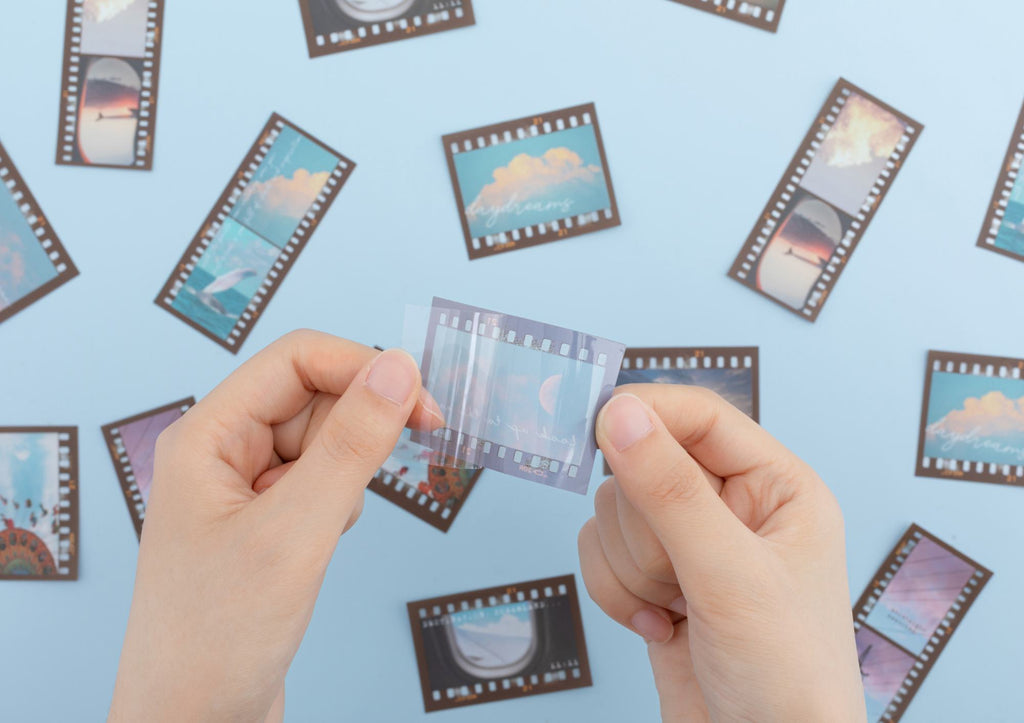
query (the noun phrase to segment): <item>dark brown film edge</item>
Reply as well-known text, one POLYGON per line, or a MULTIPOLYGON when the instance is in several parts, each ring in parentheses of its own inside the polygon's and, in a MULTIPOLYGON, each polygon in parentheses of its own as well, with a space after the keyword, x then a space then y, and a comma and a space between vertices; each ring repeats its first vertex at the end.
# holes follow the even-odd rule
POLYGON ((470 591, 452 595, 424 599, 407 603, 407 607, 414 643, 425 711, 431 712, 480 703, 490 702, 592 686, 592 678, 583 629, 577 588, 574 575, 565 575, 470 591), (430 695, 430 682, 421 630, 420 619, 417 613, 419 609, 434 606, 445 608, 449 603, 457 607, 464 601, 470 602, 476 599, 538 589, 542 591, 546 586, 555 589, 560 585, 565 585, 567 589, 566 595, 570 602, 579 662, 580 678, 545 684, 543 690, 500 689, 492 693, 488 692, 480 699, 472 699, 455 702, 435 702, 430 695))
POLYGON ((465 243, 470 261, 498 254, 563 240, 619 226, 621 222, 595 104, 589 103, 441 136, 465 243), (543 223, 558 223, 560 230, 541 233, 533 231, 533 227, 524 227, 503 232, 511 236, 519 235, 519 239, 488 247, 483 243, 479 249, 473 247, 473 237, 471 233, 459 182, 452 145, 461 146, 460 154, 492 146, 489 142, 480 147, 476 140, 495 134, 502 137, 507 131, 514 136, 510 141, 501 140, 498 144, 511 143, 521 140, 515 132, 532 127, 539 127, 544 135, 562 130, 555 127, 559 120, 565 124, 564 130, 572 128, 568 120, 585 114, 589 114, 605 177, 606 187, 610 202, 611 217, 603 217, 603 211, 592 212, 598 215, 598 220, 581 225, 575 215, 543 223), (545 123, 551 124, 552 130, 544 132, 543 127, 545 123), (473 144, 473 148, 467 150, 464 145, 467 141, 473 144), (564 222, 568 219, 573 225, 568 229, 564 222), (531 236, 527 237, 527 228, 531 236))
MULTIPOLYGON (((423 25, 419 27, 409 24, 406 28, 393 30, 387 36, 383 33, 373 37, 368 33, 366 37, 345 44, 329 45, 326 41, 323 46, 317 45, 309 4, 310 0, 299 0, 300 9, 309 56, 311 59, 362 48, 385 44, 402 40, 471 26, 475 25, 475 16, 471 0, 464 0, 463 10, 465 11, 463 17, 445 23, 439 27, 423 25)), ((372 27, 375 22, 361 27, 372 27)), ((397 20, 407 19, 403 17, 397 20)))
MULTIPOLYGON (((267 122, 174 268, 155 300, 157 305, 230 352, 237 354, 264 310, 274 296, 315 231, 356 167, 356 163, 275 112, 267 122), (300 237, 297 230, 286 245, 294 244, 294 250, 285 261, 279 261, 281 268, 253 312, 246 309, 226 339, 222 339, 174 308, 170 293, 179 275, 190 271, 187 267, 192 256, 201 257, 205 250, 202 242, 214 224, 227 218, 234 203, 229 201, 231 194, 245 178, 246 173, 277 124, 288 127, 340 158, 334 172, 340 171, 335 189, 329 193, 312 219, 301 218, 299 229, 308 221, 308 226, 300 237)), ((282 248, 281 255, 287 250, 282 248)))
POLYGON ((1024 165, 1016 169, 1012 168, 1017 154, 1024 156, 1024 104, 1019 115, 1004 158, 1002 169, 997 178, 988 209, 976 245, 980 248, 1024 262, 1024 255, 995 246, 994 242, 1005 211, 1000 205, 1009 199, 1013 185, 1018 175, 1024 172, 1024 165))
POLYGON ((682 5, 697 9, 764 30, 774 33, 777 32, 778 27, 784 7, 785 0, 780 0, 779 7, 775 10, 772 21, 767 21, 739 12, 738 7, 742 4, 742 0, 736 0, 736 9, 729 10, 724 3, 728 0, 717 0, 724 4, 716 5, 710 0, 672 0, 682 5))
POLYGON ((462 497, 450 509, 450 513, 446 518, 442 514, 444 505, 428 497, 407 483, 380 469, 369 482, 368 489, 444 533, 448 531, 474 488, 483 470, 481 468, 473 474, 462 497), (407 488, 416 491, 411 497, 406 493, 407 488), (439 505, 436 510, 431 511, 432 503, 439 505))
MULTIPOLYGON (((759 379, 759 347, 647 347, 627 348, 623 361, 623 369, 627 360, 634 363, 638 358, 648 361, 652 358, 658 360, 659 366, 654 368, 659 369, 663 368, 676 369, 676 366, 664 367, 660 365, 661 360, 667 357, 673 360, 679 357, 686 359, 691 357, 716 359, 736 356, 740 358, 747 356, 751 357, 751 369, 752 419, 760 424, 759 379)), ((605 477, 613 474, 606 459, 603 464, 605 477)))
POLYGON ((139 493, 135 484, 127 478, 134 473, 130 460, 124 454, 124 460, 117 450, 118 444, 122 442, 119 430, 122 426, 175 409, 179 409, 183 412, 195 405, 195 399, 191 396, 102 426, 101 430, 123 494, 137 537, 141 538, 143 519, 136 507, 135 496, 139 493))
MULTIPOLYGON (((837 282, 906 160, 924 129, 923 125, 841 77, 824 103, 777 186, 771 195, 756 223, 729 270, 728 276, 747 288, 810 323, 816 321, 837 282), (832 272, 825 271, 819 275, 802 309, 795 309, 765 292, 758 290, 752 282, 739 276, 744 262, 779 204, 783 204, 782 195, 795 176, 801 160, 813 150, 812 144, 830 112, 840 98, 844 100, 853 92, 894 115, 906 125, 905 135, 909 138, 902 153, 895 148, 889 159, 899 154, 889 178, 878 190, 876 202, 863 214, 863 220, 853 216, 853 222, 859 224, 859 229, 855 230, 848 246, 832 272), (819 284, 825 284, 821 296, 812 307, 809 300, 819 284), (830 277, 826 282, 822 279, 828 272, 830 277)), ((821 199, 834 209, 834 203, 821 199)), ((829 124, 828 134, 835 125, 829 124)), ((835 253, 828 266, 837 258, 835 253)), ((873 189, 878 187, 877 177, 873 189)), ((769 236, 777 230, 778 223, 769 236)), ((760 252, 755 262, 760 261, 760 252)))
POLYGON ((74 426, 10 426, 0 428, 0 434, 19 433, 37 433, 52 434, 67 435, 66 445, 68 449, 68 477, 66 493, 63 485, 58 481, 60 488, 59 497, 62 504, 67 499, 69 517, 66 534, 59 535, 58 548, 55 552, 55 562, 60 570, 60 543, 66 540, 70 543, 68 547, 67 573, 49 576, 41 575, 8 575, 0 574, 0 580, 48 580, 71 581, 78 579, 79 514, 78 497, 79 475, 78 446, 78 428, 74 426))
POLYGON ((3 186, 0 192, 22 194, 22 198, 15 203, 19 206, 28 206, 28 214, 36 219, 34 223, 28 223, 39 241, 41 232, 51 244, 51 249, 44 248, 48 255, 54 253, 58 254, 58 260, 51 259, 57 272, 56 276, 8 306, 0 310, 0 322, 4 321, 69 281, 79 273, 55 231, 49 224, 39 205, 4 146, 0 142, 0 182, 3 186), (62 272, 59 268, 61 263, 65 267, 62 272), (14 187, 8 187, 12 182, 14 187))
MULTIPOLYGON (((970 366, 979 365, 983 368, 988 366, 1021 369, 1024 379, 1024 359, 959 353, 932 350, 928 352, 925 376, 915 473, 919 477, 988 483, 1015 486, 1024 486, 1024 475, 1020 472, 1005 472, 977 471, 977 462, 955 460, 958 464, 958 470, 938 469, 934 466, 924 467, 927 421, 932 379, 936 363, 943 364, 951 363, 959 367, 962 363, 970 366), (964 469, 964 464, 969 464, 971 469, 964 469)), ((1012 471, 1024 466, 994 465, 990 463, 980 463, 990 470, 993 465, 997 468, 1008 467, 1012 471)), ((962 373, 955 368, 952 373, 974 376, 970 372, 962 373)))
MULTIPOLYGON (((142 62, 145 71, 147 61, 152 63, 150 89, 144 84, 140 89, 140 111, 144 101, 149 103, 148 127, 142 128, 143 118, 139 118, 133 148, 137 149, 144 132, 148 134, 146 138, 146 154, 143 165, 133 163, 129 165, 86 163, 63 159, 62 147, 68 142, 73 143, 78 129, 78 110, 66 111, 69 84, 74 65, 78 67, 78 91, 75 96, 80 97, 84 83, 84 70, 81 51, 72 55, 74 32, 76 17, 75 8, 79 7, 80 11, 76 16, 81 17, 80 1, 67 0, 64 52, 62 68, 61 93, 55 161, 57 165, 128 170, 151 170, 156 128, 156 110, 159 80, 164 6, 164 0, 147 0, 148 12, 154 14, 152 58, 144 56, 138 58, 125 56, 142 62), (73 130, 68 131, 65 127, 69 115, 73 115, 75 120, 73 130), (65 134, 72 135, 72 141, 64 141, 65 134)), ((149 20, 147 16, 147 33, 149 30, 149 20)))
MULTIPOLYGON (((896 704, 890 701, 889 707, 895 707, 894 711, 887 711, 880 720, 892 723, 899 721, 938 658, 970 608, 993 575, 991 571, 914 523, 908 529, 875 573, 871 581, 865 588, 853 609, 855 631, 865 626, 869 603, 872 607, 884 592, 887 570, 902 567, 901 552, 911 540, 926 538, 933 542, 974 568, 981 575, 970 578, 978 581, 972 593, 965 596, 966 600, 960 604, 959 611, 949 607, 954 616, 941 635, 933 633, 929 641, 932 650, 916 656, 912 670, 916 672, 916 676, 907 675, 899 689, 908 691, 902 694, 898 692, 899 700, 896 704)), ((872 631, 891 643, 888 637, 871 627, 872 631)))

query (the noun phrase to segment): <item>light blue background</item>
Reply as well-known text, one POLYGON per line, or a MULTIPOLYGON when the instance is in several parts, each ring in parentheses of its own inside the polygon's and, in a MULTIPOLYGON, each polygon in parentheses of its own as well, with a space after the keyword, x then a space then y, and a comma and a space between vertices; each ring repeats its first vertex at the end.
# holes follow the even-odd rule
MULTIPOLYGON (((83 275, 0 326, 0 420, 6 424, 78 424, 81 431, 81 578, 76 583, 0 582, 0 664, 5 720, 100 720, 108 705, 130 598, 138 544, 98 427, 103 423, 192 394, 202 395, 247 356, 294 326, 315 327, 370 343, 398 343, 405 303, 425 304, 436 294, 641 345, 760 345, 763 424, 811 463, 836 492, 846 513, 851 595, 855 598, 909 523, 916 521, 996 572, 911 705, 907 721, 1020 720, 1024 691, 1019 681, 1024 490, 913 476, 926 349, 1024 356, 1019 313, 1024 264, 973 247, 1021 101, 1019 47, 1024 5, 1006 0, 984 4, 866 0, 845 4, 789 0, 777 36, 663 0, 478 0, 478 26, 309 61, 296 2, 172 0, 167 8, 154 170, 150 173, 58 167, 53 164, 64 17, 62 1, 8 4, 0 27, 0 135, 83 275), (725 277, 725 273, 827 94, 841 74, 927 126, 817 323, 812 325, 725 277), (152 304, 156 293, 272 110, 277 110, 360 164, 237 358, 152 304), (468 263, 440 140, 442 134, 589 101, 596 103, 623 223, 618 229, 468 263)), ((411 599, 576 571, 575 533, 592 510, 589 499, 487 473, 446 536, 370 494, 362 521, 340 543, 303 646, 288 677, 288 720, 408 721, 424 718, 404 603, 411 599)), ((430 715, 431 721, 639 721, 656 719, 657 703, 643 645, 585 599, 582 609, 595 687, 430 715)))

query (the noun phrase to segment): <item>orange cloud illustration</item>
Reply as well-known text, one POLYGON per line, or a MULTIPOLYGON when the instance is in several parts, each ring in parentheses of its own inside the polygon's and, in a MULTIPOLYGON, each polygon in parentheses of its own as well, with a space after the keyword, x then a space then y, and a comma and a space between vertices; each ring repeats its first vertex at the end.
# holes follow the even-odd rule
POLYGON ((855 93, 848 98, 834 125, 817 153, 831 167, 846 167, 866 164, 889 156, 899 141, 904 131, 904 124, 892 114, 855 93))
POLYGON ((326 171, 311 174, 306 169, 298 169, 291 178, 283 176, 276 176, 265 181, 256 181, 248 184, 238 203, 250 201, 257 203, 262 211, 275 213, 299 219, 309 208, 329 178, 330 173, 326 171))
POLYGON ((1024 397, 1014 400, 999 391, 991 391, 979 398, 971 397, 965 399, 963 409, 950 411, 942 420, 934 424, 940 425, 943 430, 958 434, 968 434, 972 432, 979 436, 1000 436, 1024 434, 1024 397))
POLYGON ((579 154, 565 147, 550 148, 540 158, 523 153, 516 156, 505 166, 495 169, 493 173, 494 182, 485 185, 469 207, 500 208, 513 199, 524 201, 543 195, 552 188, 571 181, 592 183, 604 177, 600 165, 585 165, 579 154))

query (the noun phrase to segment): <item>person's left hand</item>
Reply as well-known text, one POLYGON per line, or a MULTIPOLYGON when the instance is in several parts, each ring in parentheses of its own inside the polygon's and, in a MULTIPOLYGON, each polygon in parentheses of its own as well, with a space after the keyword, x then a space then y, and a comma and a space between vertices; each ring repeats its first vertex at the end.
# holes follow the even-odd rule
POLYGON ((290 334, 253 357, 158 438, 154 478, 141 541, 134 594, 110 715, 111 721, 254 720, 282 718, 285 675, 307 628, 326 568, 341 534, 353 524, 361 511, 364 488, 392 450, 406 424, 428 429, 441 423, 437 407, 423 391, 416 362, 400 349, 383 352, 325 334, 305 331, 290 334))

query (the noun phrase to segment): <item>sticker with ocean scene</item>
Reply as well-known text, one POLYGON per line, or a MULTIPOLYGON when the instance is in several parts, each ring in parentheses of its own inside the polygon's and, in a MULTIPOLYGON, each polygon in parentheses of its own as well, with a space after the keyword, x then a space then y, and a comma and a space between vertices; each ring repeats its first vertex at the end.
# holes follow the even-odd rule
POLYGON ((467 250, 471 260, 609 228, 620 224, 612 183, 594 105, 589 104, 443 136, 443 141, 467 250))
POLYGON ((237 351, 355 167, 354 163, 274 113, 188 248, 155 302, 231 352, 237 351))
POLYGON ((1024 106, 1022 106, 993 193, 978 241, 977 246, 1020 260, 1024 262, 1024 183, 1021 179, 1021 168, 1024 163, 1024 106))

